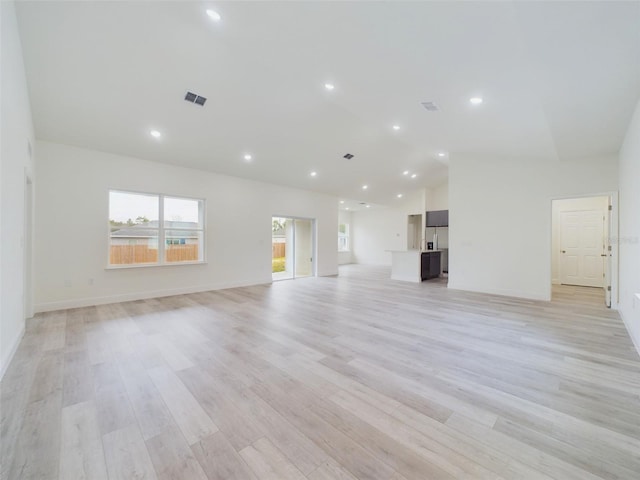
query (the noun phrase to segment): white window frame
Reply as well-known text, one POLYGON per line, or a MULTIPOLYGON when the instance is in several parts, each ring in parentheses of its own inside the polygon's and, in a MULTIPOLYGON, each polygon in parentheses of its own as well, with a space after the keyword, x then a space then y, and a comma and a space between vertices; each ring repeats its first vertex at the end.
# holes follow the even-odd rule
POLYGON ((350 227, 349 223, 342 223, 340 224, 339 223, 338 234, 338 252, 350 252, 350 227), (345 248, 343 249, 340 248, 340 241, 341 237, 345 239, 345 248), (340 232, 340 225, 344 225, 345 225, 345 229, 346 233, 344 233, 344 234, 340 232))
POLYGON ((160 193, 125 190, 114 188, 109 188, 107 192, 107 202, 108 206, 107 215, 107 270, 116 269, 159 267, 177 266, 184 265, 199 265, 207 263, 206 252, 206 200, 202 198, 160 193), (111 192, 118 193, 157 197, 158 203, 158 262, 154 263, 122 264, 110 264, 111 244, 111 226, 109 216, 110 199, 109 199, 111 192), (194 232, 201 232, 202 236, 202 260, 177 262, 165 262, 165 255, 166 247, 165 232, 177 229, 173 228, 166 228, 164 224, 164 202, 165 198, 181 200, 189 200, 201 202, 201 207, 199 213, 202 228, 193 229, 191 228, 181 228, 177 230, 194 230, 194 232))

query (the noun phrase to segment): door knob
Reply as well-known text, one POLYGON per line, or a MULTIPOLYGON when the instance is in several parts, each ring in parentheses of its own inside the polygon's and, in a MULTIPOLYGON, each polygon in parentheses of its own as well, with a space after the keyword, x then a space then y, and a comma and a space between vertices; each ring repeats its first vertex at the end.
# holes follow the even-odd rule
POLYGON ((566 250, 561 250, 561 253, 566 253, 566 250))

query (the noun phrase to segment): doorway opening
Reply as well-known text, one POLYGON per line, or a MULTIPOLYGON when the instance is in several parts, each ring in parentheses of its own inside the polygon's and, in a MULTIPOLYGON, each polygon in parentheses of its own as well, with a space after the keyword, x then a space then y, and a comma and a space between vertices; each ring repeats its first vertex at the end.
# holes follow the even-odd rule
POLYGON ((422 236, 423 230, 422 225, 423 215, 420 214, 414 215, 408 215, 407 226, 407 250, 420 250, 423 246, 423 241, 422 236))
POLYGON ((552 297, 561 297, 570 296, 579 302, 589 303, 598 302, 610 307, 612 303, 613 253, 612 237, 613 205, 611 194, 588 197, 557 199, 552 201, 552 283, 552 297))
POLYGON ((315 272, 314 252, 315 248, 315 220, 311 219, 273 216, 272 221, 272 281, 314 276, 315 272))

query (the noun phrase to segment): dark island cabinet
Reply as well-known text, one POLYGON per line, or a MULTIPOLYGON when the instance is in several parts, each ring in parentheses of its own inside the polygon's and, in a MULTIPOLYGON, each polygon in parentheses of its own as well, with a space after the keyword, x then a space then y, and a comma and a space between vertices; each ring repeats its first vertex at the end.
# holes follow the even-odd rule
POLYGON ((429 251, 427 252, 423 252, 421 258, 421 276, 422 280, 426 280, 439 277, 441 270, 441 251, 429 251))

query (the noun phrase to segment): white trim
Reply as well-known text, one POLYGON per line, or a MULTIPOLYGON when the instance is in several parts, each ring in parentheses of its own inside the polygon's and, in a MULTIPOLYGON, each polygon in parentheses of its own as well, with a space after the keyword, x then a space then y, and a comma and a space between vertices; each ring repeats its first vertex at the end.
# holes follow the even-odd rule
POLYGON ((338 276, 339 272, 336 270, 335 272, 331 273, 317 273, 316 277, 327 277, 338 276))
MULTIPOLYGON (((101 305, 115 303, 165 297, 169 296, 180 295, 233 288, 246 287, 261 285, 269 285, 274 282, 270 279, 263 282, 249 282, 245 281, 229 282, 223 282, 215 284, 142 292, 125 294, 121 294, 99 297, 91 297, 65 300, 35 304, 35 312, 40 313, 52 311, 101 305)), ((333 277, 338 276, 338 271, 318 274, 318 277, 333 277)))
MULTIPOLYGON (((623 309, 619 309, 619 314, 624 324, 629 336, 630 337, 635 348, 640 357, 640 328, 638 331, 637 338, 634 334, 634 330, 631 326, 631 321, 626 318, 623 313, 623 309)), ((640 294, 635 294, 638 300, 640 300, 640 294)))
POLYGON ((99 297, 91 297, 65 300, 36 304, 35 309, 37 313, 60 310, 123 302, 187 294, 241 287, 271 284, 270 280, 267 281, 254 283, 245 281, 231 282, 223 282, 215 284, 205 285, 141 292, 114 295, 99 297))
POLYGON ((22 327, 19 333, 16 337, 9 351, 2 360, 2 363, 0 369, 0 380, 3 378, 18 348, 25 333, 25 324, 23 321, 22 327))
POLYGON ((480 288, 473 286, 469 286, 462 284, 452 284, 451 279, 448 284, 449 289, 467 291, 477 293, 483 293, 493 295, 512 297, 519 299, 529 300, 550 301, 551 299, 550 292, 547 294, 541 293, 537 294, 533 294, 530 292, 506 289, 492 289, 480 288))
POLYGON ((620 296, 619 279, 619 237, 620 233, 619 226, 619 195, 617 191, 611 193, 610 196, 612 209, 610 213, 610 222, 611 228, 609 234, 616 237, 618 239, 612 247, 611 266, 611 279, 610 277, 612 291, 611 292, 611 309, 615 310, 619 310, 619 300, 620 296))
POLYGON ((109 265, 104 268, 106 270, 119 270, 126 269, 147 268, 164 267, 168 267, 186 265, 206 265, 209 263, 205 261, 185 261, 183 262, 173 262, 160 264, 156 263, 149 263, 127 264, 119 264, 109 265))
POLYGON ((35 216, 35 189, 32 170, 26 165, 24 171, 23 196, 24 200, 23 207, 23 220, 24 218, 23 230, 23 316, 30 319, 33 315, 34 291, 34 254, 35 250, 34 246, 35 216), (29 205, 31 211, 26 211, 29 205))

